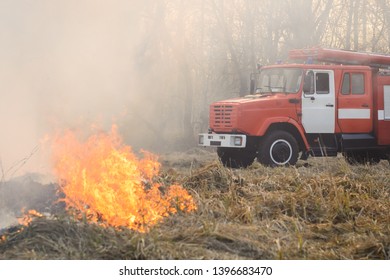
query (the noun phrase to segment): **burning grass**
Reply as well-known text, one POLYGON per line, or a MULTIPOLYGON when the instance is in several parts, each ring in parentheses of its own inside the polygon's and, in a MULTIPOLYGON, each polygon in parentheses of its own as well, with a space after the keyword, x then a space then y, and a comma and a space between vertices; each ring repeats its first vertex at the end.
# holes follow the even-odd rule
POLYGON ((95 133, 86 139, 82 139, 72 131, 68 131, 62 135, 57 136, 54 140, 52 146, 53 163, 56 175, 62 183, 61 190, 64 194, 63 200, 68 210, 73 210, 77 213, 88 216, 89 219, 95 222, 103 222, 107 225, 117 227, 122 226, 142 232, 148 231, 150 227, 158 223, 165 217, 180 211, 190 212, 196 209, 193 199, 181 186, 174 183, 164 186, 155 180, 160 171, 160 165, 156 156, 143 150, 143 159, 138 158, 132 151, 130 146, 124 145, 114 125, 110 133, 95 133))
POLYGON ((85 220, 75 220, 68 215, 45 217, 35 217, 28 226, 20 226, 5 231, 0 242, 0 258, 5 259, 390 259, 390 168, 387 162, 372 166, 348 166, 342 158, 310 159, 308 163, 291 168, 267 168, 255 163, 248 169, 233 170, 225 168, 217 161, 214 154, 203 151, 183 154, 172 154, 161 158, 163 166, 156 179, 164 185, 179 183, 192 195, 197 205, 197 211, 189 213, 181 212, 163 219, 145 234, 123 227, 103 227, 85 220))

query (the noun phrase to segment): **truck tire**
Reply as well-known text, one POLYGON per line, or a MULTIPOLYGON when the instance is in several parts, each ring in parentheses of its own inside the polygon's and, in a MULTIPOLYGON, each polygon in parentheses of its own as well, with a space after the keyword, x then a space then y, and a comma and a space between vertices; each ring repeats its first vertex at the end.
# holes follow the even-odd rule
POLYGON ((234 168, 245 168, 252 164, 255 158, 255 153, 247 150, 248 149, 230 148, 224 148, 221 147, 217 148, 217 153, 222 163, 225 167, 234 168))
POLYGON ((265 136, 260 144, 258 152, 258 161, 262 164, 268 166, 274 167, 279 166, 284 166, 295 165, 298 159, 299 149, 297 141, 294 136, 289 133, 285 131, 273 131, 265 136))

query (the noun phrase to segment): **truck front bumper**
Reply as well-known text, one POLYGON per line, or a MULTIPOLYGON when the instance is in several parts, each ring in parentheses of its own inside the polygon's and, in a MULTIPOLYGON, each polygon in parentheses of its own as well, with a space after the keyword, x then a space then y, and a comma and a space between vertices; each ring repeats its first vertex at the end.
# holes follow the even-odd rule
POLYGON ((247 138, 246 135, 240 134, 220 134, 202 133, 204 134, 199 134, 199 139, 198 144, 199 146, 208 147, 222 147, 241 148, 245 148, 246 146, 246 142, 247 138))

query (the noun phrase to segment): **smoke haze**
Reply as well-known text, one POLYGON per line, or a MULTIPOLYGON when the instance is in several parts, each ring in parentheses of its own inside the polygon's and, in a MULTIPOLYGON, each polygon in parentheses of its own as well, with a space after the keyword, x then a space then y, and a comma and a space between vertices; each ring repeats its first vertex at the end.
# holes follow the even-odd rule
POLYGON ((131 68, 134 55, 133 51, 138 34, 137 21, 139 14, 135 1, 54 1, 2 0, 0 6, 0 127, 1 131, 0 144, 0 155, 3 179, 11 176, 14 172, 21 173, 28 171, 46 172, 47 165, 42 160, 43 154, 41 150, 34 152, 44 135, 56 129, 95 125, 107 127, 125 113, 126 103, 130 102, 134 91, 131 68))
POLYGON ((289 49, 313 46, 390 53, 390 4, 386 1, 376 1, 238 0, 109 0, 0 0, 0 221, 12 220, 22 204, 16 202, 25 202, 34 194, 29 192, 34 180, 37 194, 47 193, 38 186, 51 183, 41 177, 17 181, 26 174, 31 178, 32 173, 46 174, 51 172, 47 151, 41 143, 43 139, 65 129, 89 131, 92 126, 107 130, 115 123, 127 144, 137 151, 141 148, 155 153, 196 147, 197 133, 207 131, 209 105, 214 101, 248 94, 249 74, 256 71, 256 63, 267 64, 284 58, 289 49))
POLYGON ((49 166, 44 162, 45 152, 40 148, 40 140, 54 131, 70 128, 87 131, 92 125, 106 130, 115 122, 126 142, 136 150, 141 148, 157 152, 196 147, 196 134, 208 130, 208 106, 214 101, 248 94, 249 74, 256 70, 256 63, 267 64, 284 58, 289 49, 315 46, 389 53, 389 4, 385 1, 324 1, 288 0, 284 1, 264 0, 211 1, 203 0, 111 0, 1 0, 0 8, 0 164, 3 180, 11 178, 17 169, 18 173, 37 171, 42 172, 49 166))

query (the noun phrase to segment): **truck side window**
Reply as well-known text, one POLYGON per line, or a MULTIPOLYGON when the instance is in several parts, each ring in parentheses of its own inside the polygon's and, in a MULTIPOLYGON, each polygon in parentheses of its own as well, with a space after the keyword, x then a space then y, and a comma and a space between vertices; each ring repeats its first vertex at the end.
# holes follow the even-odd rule
POLYGON ((352 73, 351 82, 351 91, 353 95, 361 95, 365 93, 364 76, 364 74, 362 73, 352 73))
POLYGON ((314 72, 310 70, 311 71, 308 71, 304 77, 303 93, 304 92, 306 94, 314 94, 314 72))
POLYGON ((350 95, 348 94, 357 95, 361 95, 365 93, 365 87, 364 74, 362 73, 345 73, 343 77, 342 87, 341 92, 342 95, 350 95))
POLYGON ((349 73, 345 73, 343 79, 341 94, 343 95, 347 95, 350 94, 350 75, 349 73))
POLYGON ((316 73, 316 93, 319 94, 328 94, 329 92, 329 74, 327 73, 316 73))

